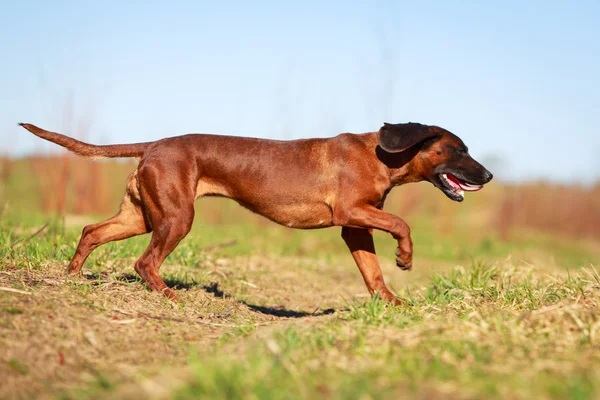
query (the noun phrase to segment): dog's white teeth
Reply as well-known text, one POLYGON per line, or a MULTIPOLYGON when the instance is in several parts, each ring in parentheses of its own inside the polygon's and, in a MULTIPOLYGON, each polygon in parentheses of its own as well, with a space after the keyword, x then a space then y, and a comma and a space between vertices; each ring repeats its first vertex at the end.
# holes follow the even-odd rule
POLYGON ((460 196, 464 197, 464 191, 463 190, 459 190, 458 193, 460 196))

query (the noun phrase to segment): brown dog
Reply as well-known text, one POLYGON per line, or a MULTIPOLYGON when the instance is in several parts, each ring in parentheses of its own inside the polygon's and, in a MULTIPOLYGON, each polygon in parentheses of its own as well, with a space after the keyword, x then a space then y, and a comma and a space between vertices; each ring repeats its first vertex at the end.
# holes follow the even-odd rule
POLYGON ((332 138, 283 141, 201 134, 190 134, 147 143, 99 146, 87 144, 66 136, 44 130, 29 124, 19 124, 35 135, 60 145, 80 155, 92 157, 137 157, 140 161, 137 169, 129 178, 124 199, 117 214, 108 220, 84 228, 78 247, 68 268, 68 273, 78 273, 90 253, 101 244, 152 232, 150 244, 135 265, 135 269, 152 290, 161 291, 170 299, 179 299, 159 276, 159 269, 164 260, 190 231, 194 216, 194 200, 202 196, 221 196, 233 199, 246 208, 284 226, 302 229, 311 229, 342 226, 342 237, 348 246, 370 292, 390 301, 397 300, 385 285, 374 249, 372 228, 389 232, 398 242, 396 263, 401 269, 410 270, 412 266, 412 244, 409 227, 405 221, 382 210, 386 196, 393 187, 411 182, 429 181, 454 201, 463 201, 465 191, 477 190, 492 179, 492 174, 470 156, 465 145, 457 136, 439 127, 414 123, 402 124, 385 124, 379 131, 361 134, 342 134, 332 138))

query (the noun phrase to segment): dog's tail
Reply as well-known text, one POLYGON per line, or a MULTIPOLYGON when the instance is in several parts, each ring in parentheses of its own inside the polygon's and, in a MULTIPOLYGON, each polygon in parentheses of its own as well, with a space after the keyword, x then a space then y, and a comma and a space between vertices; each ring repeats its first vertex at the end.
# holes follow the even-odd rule
POLYGON ((135 157, 139 159, 151 143, 120 144, 116 145, 92 145, 58 133, 47 131, 31 124, 23 123, 18 124, 35 135, 39 137, 57 144, 64 147, 73 152, 79 155, 96 158, 111 157, 109 158, 120 157, 135 157))

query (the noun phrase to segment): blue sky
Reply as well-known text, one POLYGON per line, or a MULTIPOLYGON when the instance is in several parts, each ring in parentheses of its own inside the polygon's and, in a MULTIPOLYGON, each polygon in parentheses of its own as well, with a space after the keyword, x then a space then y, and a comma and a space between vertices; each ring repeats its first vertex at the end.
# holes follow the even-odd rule
POLYGON ((341 132, 377 131, 382 122, 420 122, 445 127, 462 137, 475 157, 489 162, 495 175, 510 180, 542 179, 591 183, 600 177, 600 136, 596 121, 600 115, 600 10, 599 1, 386 1, 238 1, 153 1, 54 1, 3 2, 0 6, 0 130, 2 150, 18 155, 58 149, 15 127, 20 120, 69 134, 85 132, 85 139, 98 144, 143 141, 192 132, 203 132, 282 139, 332 136, 341 132))

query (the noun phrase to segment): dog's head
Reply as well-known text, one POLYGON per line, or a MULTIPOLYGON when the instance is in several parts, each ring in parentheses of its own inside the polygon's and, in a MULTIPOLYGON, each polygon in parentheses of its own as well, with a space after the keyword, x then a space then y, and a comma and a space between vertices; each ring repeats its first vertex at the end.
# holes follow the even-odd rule
POLYGON ((416 123, 398 124, 391 124, 385 123, 379 132, 379 146, 388 153, 398 153, 413 149, 417 152, 410 162, 411 173, 416 180, 427 180, 442 191, 451 199, 455 201, 464 201, 464 191, 475 191, 479 190, 492 179, 493 175, 469 155, 467 147, 460 138, 448 131, 436 126, 429 126, 416 123))

